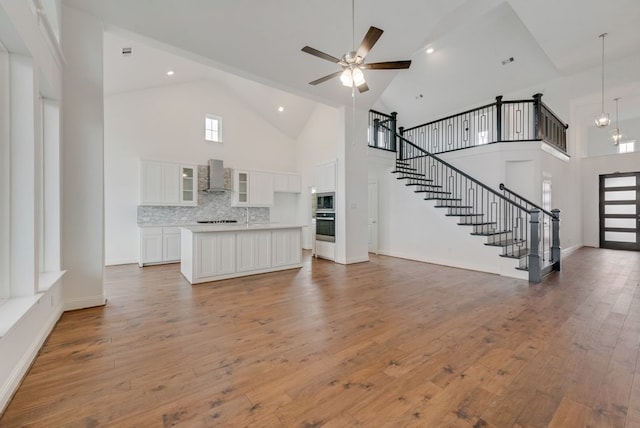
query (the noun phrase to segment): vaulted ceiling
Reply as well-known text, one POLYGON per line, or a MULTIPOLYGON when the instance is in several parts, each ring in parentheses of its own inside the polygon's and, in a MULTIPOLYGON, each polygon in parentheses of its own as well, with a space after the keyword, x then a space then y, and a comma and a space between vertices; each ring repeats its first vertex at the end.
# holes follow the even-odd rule
MULTIPOLYGON (((299 51, 306 44, 337 57, 359 44, 370 25, 380 27, 384 33, 367 58, 367 62, 412 59, 411 69, 402 71, 364 71, 370 91, 355 96, 360 108, 379 106, 399 112, 406 124, 413 125, 462 108, 491 101, 496 95, 549 88, 548 83, 577 75, 587 88, 565 95, 569 97, 581 96, 588 112, 599 109, 600 33, 607 32, 606 57, 608 63, 640 65, 640 31, 636 30, 640 17, 640 3, 636 0, 611 0, 607 2, 576 0, 398 0, 356 0, 352 27, 351 2, 344 0, 179 0, 63 0, 65 4, 101 17, 113 35, 104 46, 120 56, 120 43, 136 43, 157 50, 154 60, 140 61, 136 73, 127 73, 115 57, 104 64, 116 70, 105 84, 107 91, 115 92, 144 86, 168 83, 165 73, 167 67, 179 69, 172 64, 163 65, 160 52, 178 55, 184 63, 184 78, 206 77, 221 80, 260 108, 270 109, 279 96, 300 107, 288 109, 301 114, 290 123, 282 125, 291 136, 300 130, 299 122, 312 110, 314 102, 342 105, 351 103, 351 93, 335 79, 316 86, 307 83, 337 70, 339 66, 299 51), (435 53, 426 55, 425 47, 434 47, 435 53)), ((615 85, 626 90, 631 100, 636 96, 640 116, 640 80, 635 73, 613 70, 615 85)))

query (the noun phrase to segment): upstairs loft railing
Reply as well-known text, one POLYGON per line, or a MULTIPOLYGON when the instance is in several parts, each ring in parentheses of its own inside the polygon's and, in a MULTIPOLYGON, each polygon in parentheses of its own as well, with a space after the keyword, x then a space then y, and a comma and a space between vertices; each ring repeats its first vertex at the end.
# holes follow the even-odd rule
MULTIPOLYGON (((496 102, 441 119, 403 130, 402 126, 397 130, 401 136, 411 141, 417 146, 430 153, 436 154, 500 142, 543 141, 566 154, 566 132, 568 125, 561 121, 541 99, 543 94, 536 94, 529 100, 504 101, 501 96, 496 97, 496 102)), ((397 122, 397 114, 388 115, 370 110, 370 131, 369 146, 393 151, 398 144, 393 125, 397 122)))
POLYGON ((395 152, 397 140, 396 138, 395 131, 397 128, 397 113, 394 112, 389 115, 371 109, 369 112, 369 137, 368 135, 369 146, 380 149, 395 152))

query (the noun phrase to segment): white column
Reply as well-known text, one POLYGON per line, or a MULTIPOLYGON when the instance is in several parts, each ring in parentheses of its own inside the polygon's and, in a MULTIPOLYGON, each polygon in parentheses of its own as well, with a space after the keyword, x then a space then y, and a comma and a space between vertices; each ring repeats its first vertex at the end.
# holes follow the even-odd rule
MULTIPOLYGON (((10 174, 11 170, 10 157, 10 114, 9 97, 0 97, 0 299, 7 298, 10 296, 10 230, 9 226, 10 202, 10 174)), ((0 49, 0 93, 6 94, 10 93, 9 66, 9 54, 0 49)))
POLYGON ((62 118, 62 268, 68 271, 64 278, 64 290, 65 310, 101 305, 105 302, 103 283, 104 258, 104 134, 102 58, 103 54, 103 28, 101 22, 87 14, 69 7, 63 6, 62 46, 66 61, 63 77, 62 118))
POLYGON ((368 206, 367 139, 368 116, 366 111, 355 109, 355 118, 352 107, 341 107, 340 114, 344 119, 343 133, 344 137, 338 144, 338 180, 336 196, 338 200, 337 209, 337 225, 338 230, 336 242, 336 262, 346 264, 368 261, 368 238, 367 234, 368 206))

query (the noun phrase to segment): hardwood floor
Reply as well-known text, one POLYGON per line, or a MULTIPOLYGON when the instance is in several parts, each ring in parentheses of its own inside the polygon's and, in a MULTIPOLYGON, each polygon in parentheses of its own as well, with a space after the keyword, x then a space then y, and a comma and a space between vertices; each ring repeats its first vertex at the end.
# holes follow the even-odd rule
POLYGON ((369 263, 344 266, 306 256, 301 269, 191 286, 179 274, 179 264, 141 268, 131 265, 106 268, 107 307, 64 313, 0 421, 1 427, 193 426, 322 427, 636 427, 640 426, 640 370, 636 369, 640 344, 640 253, 583 248, 563 260, 563 271, 534 286, 515 279, 375 255, 369 263))

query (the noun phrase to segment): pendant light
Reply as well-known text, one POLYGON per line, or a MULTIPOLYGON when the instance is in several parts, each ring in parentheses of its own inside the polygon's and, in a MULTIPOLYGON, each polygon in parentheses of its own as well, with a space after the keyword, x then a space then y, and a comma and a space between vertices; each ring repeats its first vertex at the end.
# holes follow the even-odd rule
POLYGON ((614 99, 616 103, 616 127, 612 132, 611 139, 612 137, 613 144, 617 146, 620 142, 623 137, 623 136, 620 131, 619 127, 618 108, 618 102, 620 99, 620 97, 614 99))
POLYGON ((602 38, 602 91, 601 114, 595 118, 595 123, 598 128, 604 128, 610 124, 610 119, 609 114, 604 112, 604 40, 607 34, 608 33, 603 33, 598 37, 602 38))

